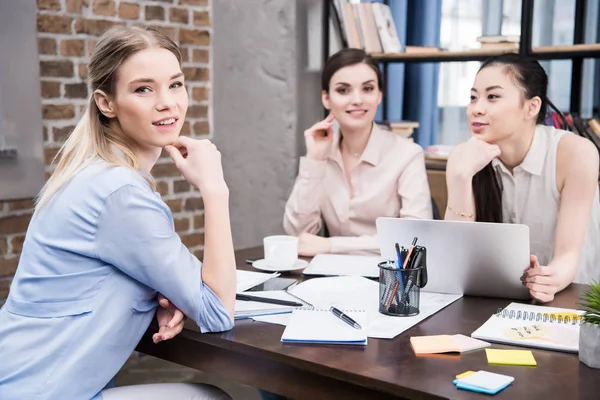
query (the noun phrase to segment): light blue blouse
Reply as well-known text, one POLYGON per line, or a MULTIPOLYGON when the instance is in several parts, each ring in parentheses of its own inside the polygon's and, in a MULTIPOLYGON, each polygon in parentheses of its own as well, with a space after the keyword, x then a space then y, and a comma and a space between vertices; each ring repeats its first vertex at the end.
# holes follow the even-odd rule
POLYGON ((234 324, 220 300, 201 280, 201 263, 182 243, 174 228, 172 215, 168 207, 137 172, 123 167, 111 167, 103 161, 99 161, 82 170, 40 210, 34 214, 28 229, 19 264, 6 303, 0 311, 0 400, 81 399, 101 399, 101 391, 125 363, 153 318, 157 304, 157 291, 166 296, 185 314, 196 321, 202 332, 230 330, 234 324))

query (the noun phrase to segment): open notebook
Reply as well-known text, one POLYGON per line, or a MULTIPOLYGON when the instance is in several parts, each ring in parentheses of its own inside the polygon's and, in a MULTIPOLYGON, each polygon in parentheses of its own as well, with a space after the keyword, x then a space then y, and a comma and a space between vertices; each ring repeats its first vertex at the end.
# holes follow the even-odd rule
POLYGON ((362 327, 362 329, 357 329, 352 327, 338 318, 328 310, 324 309, 298 309, 293 311, 290 319, 282 336, 281 341, 287 343, 310 343, 333 344, 367 345, 367 313, 363 310, 342 310, 362 327))
POLYGON ((577 353, 579 348, 579 326, 583 312, 578 310, 566 309, 515 303, 513 302, 501 311, 493 315, 479 328, 470 335, 474 338, 512 345, 577 353))

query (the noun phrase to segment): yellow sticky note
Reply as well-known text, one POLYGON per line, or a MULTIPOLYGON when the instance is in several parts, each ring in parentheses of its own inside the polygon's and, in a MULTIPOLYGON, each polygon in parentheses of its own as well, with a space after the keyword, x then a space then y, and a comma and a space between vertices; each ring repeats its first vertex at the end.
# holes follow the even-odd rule
POLYGON ((491 349, 485 349, 487 358, 489 364, 517 365, 530 366, 536 366, 537 364, 533 355, 531 351, 525 350, 513 350, 491 349))
POLYGON ((455 376, 457 377, 455 378, 460 379, 467 376, 471 375, 475 373, 475 371, 467 371, 458 375, 455 376))

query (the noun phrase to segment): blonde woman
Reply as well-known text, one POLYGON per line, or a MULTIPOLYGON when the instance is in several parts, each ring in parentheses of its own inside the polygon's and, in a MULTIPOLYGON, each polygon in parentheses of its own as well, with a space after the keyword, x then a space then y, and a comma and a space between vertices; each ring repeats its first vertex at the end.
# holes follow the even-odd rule
POLYGON ((228 188, 223 178, 220 154, 209 141, 199 141, 179 136, 188 105, 179 49, 169 38, 153 30, 119 27, 107 31, 99 40, 89 63, 89 73, 92 92, 86 112, 60 151, 56 170, 39 195, 7 302, 0 312, 0 399, 205 399, 229 398, 223 391, 208 385, 162 384, 105 389, 132 352, 156 313, 161 330, 153 337, 155 342, 171 338, 182 330, 182 313, 196 321, 202 332, 232 329, 235 297, 235 264, 228 210, 228 188), (172 214, 155 190, 155 184, 150 173, 163 148, 168 152, 185 179, 202 192, 206 212, 205 255, 203 264, 187 250, 174 230, 172 214), (158 308, 157 293, 164 295, 158 308))

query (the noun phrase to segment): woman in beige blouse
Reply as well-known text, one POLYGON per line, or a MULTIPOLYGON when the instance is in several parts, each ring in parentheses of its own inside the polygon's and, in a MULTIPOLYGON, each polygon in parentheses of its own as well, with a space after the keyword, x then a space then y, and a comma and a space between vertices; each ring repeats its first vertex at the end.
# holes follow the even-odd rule
POLYGON ((552 300, 555 294, 574 281, 588 283, 593 279, 600 281, 600 206, 598 189, 599 153, 592 142, 569 132, 542 125, 549 102, 546 96, 548 81, 546 73, 537 61, 514 54, 492 58, 481 66, 471 90, 471 100, 467 110, 472 136, 468 141, 456 147, 450 156, 447 167, 448 203, 445 219, 526 224, 530 230, 531 261, 522 279, 533 297, 543 302, 552 300))
POLYGON ((375 61, 363 51, 358 49, 344 49, 329 58, 322 73, 322 101, 325 108, 331 111, 328 117, 304 132, 307 154, 300 159, 299 173, 285 210, 283 229, 289 234, 299 236, 299 254, 309 256, 321 253, 379 253, 375 222, 378 217, 432 218, 432 207, 422 148, 411 141, 396 134, 379 128, 374 122, 375 113, 382 98, 382 82, 381 73, 375 61), (316 235, 321 229, 324 220, 331 237, 325 238, 316 235), (339 128, 333 128, 336 120, 339 128))

